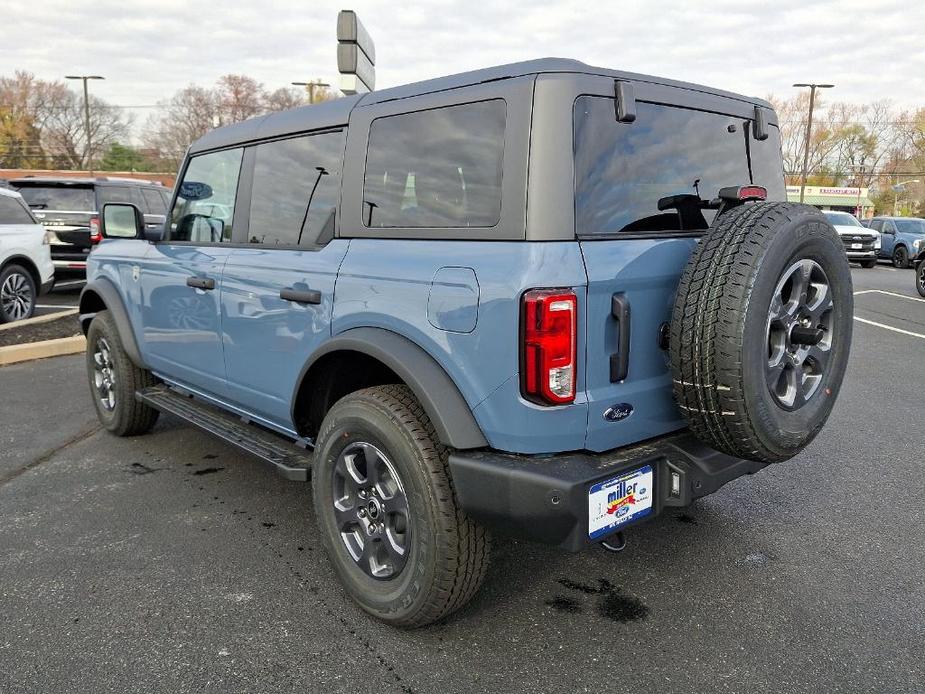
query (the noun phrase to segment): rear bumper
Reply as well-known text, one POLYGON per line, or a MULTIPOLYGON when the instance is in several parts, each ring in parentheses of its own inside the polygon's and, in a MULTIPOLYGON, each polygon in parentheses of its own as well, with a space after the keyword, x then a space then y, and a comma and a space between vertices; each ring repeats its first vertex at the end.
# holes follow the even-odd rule
POLYGON ((655 474, 652 512, 647 516, 614 529, 615 533, 661 514, 666 508, 687 506, 697 498, 711 494, 733 479, 762 470, 766 464, 734 458, 709 448, 687 431, 600 454, 580 452, 543 457, 514 455, 490 451, 458 451, 451 454, 449 460, 457 497, 464 511, 474 520, 506 534, 559 547, 568 551, 578 551, 607 537, 588 538, 589 490, 592 485, 645 465, 652 465, 655 474), (671 475, 679 475, 680 490, 676 495, 671 493, 671 475))

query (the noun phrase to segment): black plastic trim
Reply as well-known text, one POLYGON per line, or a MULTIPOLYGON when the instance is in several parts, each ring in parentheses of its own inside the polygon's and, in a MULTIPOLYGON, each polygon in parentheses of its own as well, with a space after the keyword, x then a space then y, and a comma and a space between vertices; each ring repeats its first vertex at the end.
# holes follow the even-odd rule
POLYGON ((316 351, 305 365, 296 382, 292 397, 293 417, 295 422, 295 406, 299 389, 315 363, 324 355, 337 351, 358 352, 377 359, 394 371, 413 392, 430 418, 442 443, 458 449, 484 448, 488 444, 467 403, 451 378, 435 359, 412 341, 396 333, 380 328, 365 327, 348 330, 334 337, 316 351))
POLYGON ((100 278, 87 283, 81 291, 79 304, 80 308, 79 319, 82 331, 86 335, 91 321, 95 317, 97 312, 84 312, 84 297, 91 293, 98 295, 112 316, 119 334, 122 345, 132 363, 141 368, 147 368, 141 356, 129 318, 121 297, 118 291, 110 281, 100 278))

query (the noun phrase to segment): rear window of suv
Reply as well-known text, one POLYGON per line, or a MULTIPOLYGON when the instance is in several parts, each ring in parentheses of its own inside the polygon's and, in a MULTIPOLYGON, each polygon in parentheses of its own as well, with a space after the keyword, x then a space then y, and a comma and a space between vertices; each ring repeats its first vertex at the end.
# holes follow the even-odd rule
POLYGON ((19 191, 30 207, 39 210, 73 211, 88 212, 96 210, 96 206, 93 188, 89 186, 85 187, 71 186, 38 186, 26 185, 21 187, 19 191))
POLYGON ((769 199, 784 199, 783 176, 780 163, 780 143, 776 128, 768 127, 774 133, 761 143, 752 138, 750 123, 743 118, 670 106, 638 102, 636 122, 626 123, 616 121, 613 98, 585 96, 576 100, 574 111, 575 195, 576 228, 579 236, 605 235, 622 232, 651 232, 696 231, 706 229, 715 217, 715 210, 701 209, 693 197, 679 208, 659 209, 659 201, 671 196, 688 195, 707 200, 714 199, 722 187, 754 183, 768 187, 769 199))

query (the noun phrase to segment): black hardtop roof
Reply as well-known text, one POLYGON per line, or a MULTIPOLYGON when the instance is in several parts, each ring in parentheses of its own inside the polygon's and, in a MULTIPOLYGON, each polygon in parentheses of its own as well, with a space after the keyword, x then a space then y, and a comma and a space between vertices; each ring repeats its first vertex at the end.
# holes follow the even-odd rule
POLYGON ((97 184, 154 187, 163 188, 163 185, 155 181, 140 179, 113 177, 74 177, 28 176, 9 180, 9 184, 20 187, 31 185, 58 185, 87 186, 97 184))
POLYGON ((645 82, 681 88, 771 108, 767 101, 700 85, 646 75, 590 66, 577 60, 557 58, 543 58, 466 72, 376 91, 367 94, 342 98, 281 112, 273 113, 210 131, 190 146, 190 154, 252 141, 282 136, 292 133, 345 126, 354 107, 358 105, 368 105, 504 79, 540 73, 572 73, 582 75, 596 75, 637 82, 645 82))

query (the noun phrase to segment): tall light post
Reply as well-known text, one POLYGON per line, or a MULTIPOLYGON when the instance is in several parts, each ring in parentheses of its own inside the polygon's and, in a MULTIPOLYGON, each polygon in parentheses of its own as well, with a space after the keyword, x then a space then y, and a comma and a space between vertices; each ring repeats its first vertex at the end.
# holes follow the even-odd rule
POLYGON ((83 84, 84 105, 84 109, 86 136, 86 159, 88 168, 92 175, 92 151, 90 121, 90 116, 88 90, 88 80, 101 80, 106 79, 102 76, 96 75, 86 75, 82 76, 74 75, 68 75, 64 78, 71 80, 82 80, 83 84))
POLYGON ((919 183, 920 179, 914 179, 895 184, 892 187, 895 193, 893 211, 893 216, 898 216, 898 201, 900 192, 904 191, 906 186, 912 184, 919 183))
POLYGON ((315 104, 315 88, 325 88, 330 87, 330 84, 322 82, 320 79, 312 82, 292 82, 292 86, 300 86, 305 87, 309 95, 309 104, 315 104))
POLYGON ((804 199, 808 166, 808 162, 814 105, 816 90, 821 89, 834 88, 833 84, 795 83, 792 87, 799 88, 810 87, 810 98, 804 152, 804 158, 801 178, 800 199, 800 203, 803 203, 804 199))

